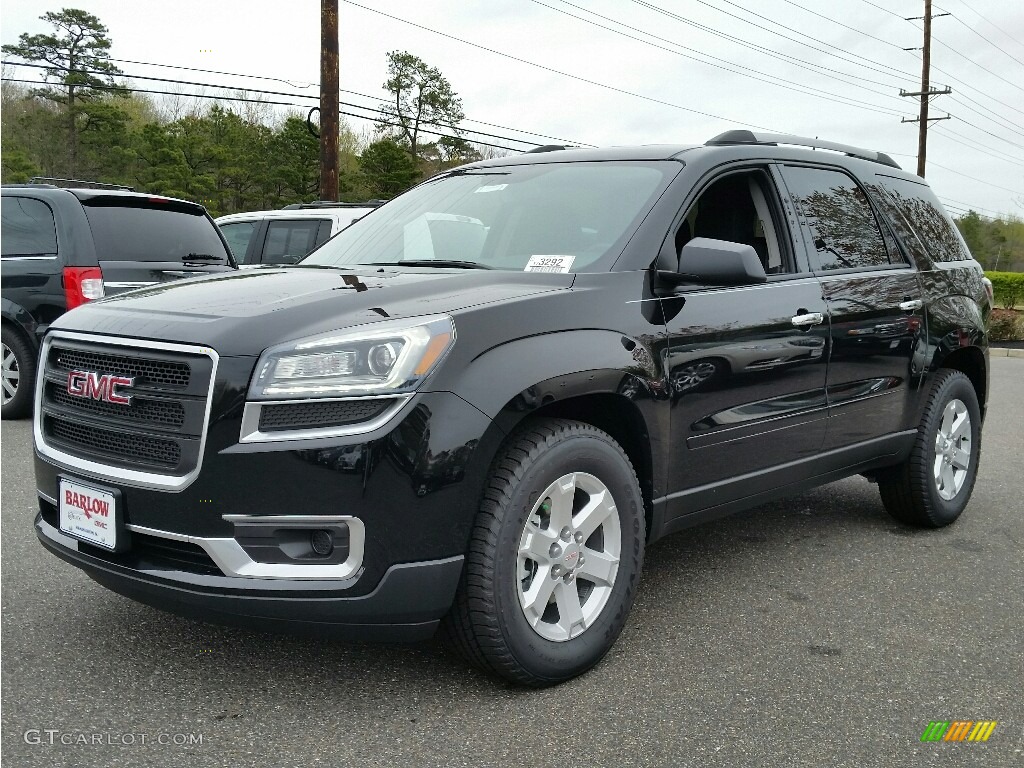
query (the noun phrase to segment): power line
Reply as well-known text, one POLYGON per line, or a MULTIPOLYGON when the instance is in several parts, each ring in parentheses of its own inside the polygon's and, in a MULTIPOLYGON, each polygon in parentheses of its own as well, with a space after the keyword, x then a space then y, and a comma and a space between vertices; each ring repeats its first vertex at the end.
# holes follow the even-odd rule
POLYGON ((956 13, 950 13, 950 15, 953 19, 977 36, 997 50, 1001 52, 1019 64, 1024 65, 1024 60, 1019 59, 980 33, 961 19, 956 13))
MULTIPOLYGON (((934 69, 960 85, 988 98, 1004 107, 1011 109, 1024 115, 1024 111, 1002 101, 988 94, 956 77, 936 66, 935 65, 934 69)), ((894 12, 889 9, 868 0, 861 0, 861 2, 902 21, 908 22, 910 21, 898 13, 894 12)), ((975 103, 978 103, 961 92, 961 95, 975 103)))
POLYGON ((1016 158, 1007 154, 999 154, 1000 151, 979 143, 974 140, 943 125, 944 126, 936 126, 933 128, 937 133, 955 141, 959 144, 999 160, 1003 162, 1007 162, 1018 166, 1024 169, 1024 158, 1016 158))
POLYGON ((863 2, 894 17, 903 21, 906 21, 905 17, 898 13, 894 12, 889 9, 879 5, 869 0, 860 0, 863 2))
POLYGON ((804 11, 813 15, 857 33, 861 35, 890 46, 902 51, 902 48, 892 41, 883 39, 859 29, 848 25, 841 22, 832 17, 819 13, 811 9, 797 3, 792 0, 783 0, 783 1, 804 11))
POLYGON ((934 37, 935 42, 941 45, 963 59, 986 72, 990 75, 1019 90, 1024 92, 1024 88, 1016 83, 1009 80, 994 72, 983 65, 976 62, 959 51, 938 38, 934 37))
POLYGON ((1010 193, 1024 196, 1024 192, 1007 188, 992 183, 947 167, 933 161, 931 161, 931 165, 955 174, 1003 191, 1010 192, 1010 193))
MULTIPOLYGON (((109 61, 155 67, 224 75, 235 77, 280 82, 296 87, 309 88, 314 87, 319 89, 319 83, 309 83, 305 81, 294 81, 283 78, 239 73, 152 62, 111 58, 109 61)), ((546 139, 578 145, 591 147, 596 146, 575 140, 542 134, 517 128, 488 122, 466 117, 465 121, 505 130, 509 130, 546 139)), ((345 89, 340 89, 341 92, 370 99, 379 100, 381 96, 375 96, 345 89)))
MULTIPOLYGON (((730 17, 784 39, 797 44, 884 75, 892 77, 894 73, 902 77, 912 76, 911 74, 887 65, 882 65, 886 69, 880 69, 871 65, 877 63, 869 59, 845 50, 853 59, 840 55, 829 48, 827 43, 776 21, 768 17, 749 10, 729 0, 721 0, 729 5, 795 34, 826 46, 824 48, 813 45, 803 40, 786 35, 713 5, 705 0, 695 0, 699 3, 730 17), (853 61, 858 58, 862 61, 853 61)), ((712 29, 690 21, 679 15, 641 0, 633 0, 638 4, 670 17, 715 33, 712 29)))
POLYGON ((499 56, 601 88, 679 110, 735 124, 776 132, 776 129, 729 118, 697 110, 659 99, 630 91, 549 67, 448 34, 384 12, 378 9, 359 4, 351 0, 341 0, 347 4, 432 33, 499 56))
POLYGON ((1002 106, 1024 115, 1024 110, 1007 103, 972 85, 946 71, 937 66, 933 66, 934 70, 946 76, 949 80, 958 84, 976 93, 981 95, 1002 106))
MULTIPOLYGON (((174 84, 216 88, 224 90, 241 90, 248 93, 257 93, 262 95, 281 96, 308 99, 320 99, 312 94, 295 94, 283 92, 255 89, 238 89, 228 86, 203 82, 179 80, 159 77, 124 74, 123 76, 128 78, 174 84)), ((541 146, 535 142, 469 129, 459 129, 465 132, 506 141, 511 141, 536 146, 541 146)), ((354 103, 339 101, 341 105, 376 113, 381 115, 386 113, 380 110, 354 103)), ((44 69, 49 69, 48 65, 42 65, 4 61, 0 63, 44 69)), ((89 74, 104 74, 95 70, 80 69, 78 71, 89 74)), ((360 117, 364 119, 377 119, 362 115, 353 115, 346 113, 351 116, 360 117)), ((444 125, 425 121, 421 124, 439 126, 444 125)))
MULTIPOLYGON (((632 26, 574 4, 565 0, 561 0, 567 5, 628 29, 669 44, 686 51, 701 55, 730 66, 725 66, 691 56, 619 30, 550 5, 539 0, 530 0, 535 3, 551 10, 660 50, 741 76, 806 95, 825 95, 832 101, 881 113, 896 115, 900 112, 875 104, 837 95, 831 92, 796 83, 793 81, 758 70, 718 57, 710 55, 632 26), (746 74, 751 71, 757 75, 746 74), (776 79, 783 82, 771 82, 776 79)), ((882 95, 886 94, 870 89, 865 90, 882 95)))
MULTIPOLYGON (((293 102, 273 101, 262 99, 253 99, 241 97, 188 93, 150 89, 135 88, 122 86, 89 86, 98 90, 123 91, 134 93, 141 93, 235 102, 250 103, 307 108, 309 104, 300 104, 293 102)), ((522 152, 522 149, 471 139, 472 143, 514 152, 522 152)), ((467 140, 463 137, 423 128, 424 133, 444 138, 449 138, 457 140, 467 140)), ((1 81, 33 84, 38 85, 40 81, 3 77, 1 81)), ((343 111, 338 114, 364 119, 372 119, 365 115, 343 111)), ((319 101, 317 97, 310 95, 296 95, 297 98, 319 101)), ((375 119, 379 123, 393 127, 401 127, 398 123, 389 122, 375 119)), ((378 112, 382 115, 385 113, 356 105, 357 108, 378 112)), ((206 84, 202 84, 208 87, 219 87, 206 84)))
MULTIPOLYGON (((826 15, 817 12, 798 3, 793 0, 783 0, 783 1, 806 12, 849 30, 853 31, 859 34, 869 38, 902 50, 902 48, 894 43, 875 36, 856 28, 843 23, 826 15)), ((984 115, 968 105, 962 105, 967 109, 976 114, 987 119, 991 119, 1003 128, 1005 129, 1008 127, 999 123, 994 119, 988 115, 984 115)), ((863 0, 867 4, 891 14, 902 21, 910 21, 906 19, 873 3, 863 0)), ((994 112, 968 96, 964 95, 965 98, 985 110, 994 114, 994 112)), ((949 47, 944 42, 940 41, 937 37, 933 36, 934 40, 947 47, 949 47)), ((937 67, 933 67, 938 71, 942 71, 937 67)), ((1017 132, 1012 128, 1008 128, 1013 132, 1017 132)), ((960 52, 953 50, 959 55, 960 52)), ((1024 134, 1020 135, 1024 136, 1024 134)))
POLYGON ((951 95, 950 98, 953 102, 963 107, 973 113, 978 115, 984 119, 988 120, 1000 128, 1008 131, 1024 138, 1024 132, 1009 124, 1005 124, 993 118, 984 115, 973 109, 954 95, 951 95))
POLYGON ((1021 45, 1020 41, 1010 36, 998 25, 992 22, 971 6, 961 0, 961 5, 962 5, 984 21, 1014 43, 1018 45, 1021 45))
POLYGON ((1001 211, 980 206, 979 206, 952 198, 945 197, 941 198, 944 202, 947 200, 957 205, 965 206, 969 209, 979 211, 977 212, 985 211, 999 215, 1004 214, 1001 211))

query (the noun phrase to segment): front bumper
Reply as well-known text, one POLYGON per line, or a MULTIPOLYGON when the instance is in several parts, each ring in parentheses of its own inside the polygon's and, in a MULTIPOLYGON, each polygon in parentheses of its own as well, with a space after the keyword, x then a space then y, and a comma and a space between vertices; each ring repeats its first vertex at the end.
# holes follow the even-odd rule
POLYGON ((104 587, 145 604, 188 617, 256 629, 379 641, 409 641, 430 637, 452 602, 464 562, 461 555, 438 560, 391 565, 371 593, 355 596, 339 594, 357 578, 345 582, 278 579, 264 580, 188 573, 166 569, 146 568, 127 556, 119 561, 62 533, 39 514, 34 525, 41 544, 52 553, 82 570, 104 587))

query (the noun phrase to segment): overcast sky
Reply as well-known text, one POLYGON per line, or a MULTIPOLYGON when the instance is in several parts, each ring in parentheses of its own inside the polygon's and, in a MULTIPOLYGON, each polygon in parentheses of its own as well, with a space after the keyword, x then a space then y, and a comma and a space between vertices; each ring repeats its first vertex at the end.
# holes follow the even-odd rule
MULTIPOLYGON (((729 128, 753 127, 820 138, 889 152, 905 169, 916 170, 917 124, 901 124, 900 116, 917 117, 917 99, 899 98, 898 90, 920 91, 920 52, 901 49, 921 46, 920 23, 902 20, 923 13, 923 0, 574 0, 486 0, 473 3, 457 0, 340 1, 341 88, 376 98, 342 94, 342 100, 376 107, 382 94, 387 51, 405 49, 440 69, 460 95, 468 118, 504 126, 498 129, 467 121, 466 128, 548 144, 523 130, 583 144, 700 143, 729 128)), ((934 21, 932 86, 954 89, 932 103, 932 117, 951 113, 954 119, 934 123, 929 135, 927 178, 953 213, 972 207, 983 213, 1024 215, 1024 3, 999 0, 943 0, 935 10, 954 14, 934 21)), ((319 77, 320 3, 313 0, 126 2, 122 0, 67 0, 66 4, 93 12, 109 29, 112 58, 240 73, 290 81, 256 80, 123 63, 125 73, 308 95, 305 99, 266 97, 315 105, 319 77)), ((0 10, 1 42, 14 43, 20 33, 50 31, 39 15, 62 6, 36 0, 5 0, 0 10)), ((174 86, 136 79, 136 86, 161 89, 174 86)), ((521 149, 527 145, 489 138, 491 142, 521 149)), ((33 77, 24 67, 8 76, 33 77)))

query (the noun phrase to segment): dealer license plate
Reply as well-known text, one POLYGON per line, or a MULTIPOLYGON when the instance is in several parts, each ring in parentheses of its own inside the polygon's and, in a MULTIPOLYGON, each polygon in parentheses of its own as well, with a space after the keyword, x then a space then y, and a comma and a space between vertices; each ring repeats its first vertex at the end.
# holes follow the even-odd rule
POLYGON ((116 522, 117 512, 114 494, 89 486, 61 478, 59 489, 59 526, 61 531, 91 544, 112 550, 116 548, 117 529, 116 522))

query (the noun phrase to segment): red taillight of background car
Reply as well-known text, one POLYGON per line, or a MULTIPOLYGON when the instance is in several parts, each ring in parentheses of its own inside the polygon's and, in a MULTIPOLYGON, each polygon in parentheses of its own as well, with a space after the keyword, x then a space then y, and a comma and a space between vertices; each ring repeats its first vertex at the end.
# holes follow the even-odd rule
POLYGON ((69 310, 95 299, 102 298, 104 294, 104 287, 102 271, 99 267, 64 267, 63 272, 63 281, 67 307, 69 310))

